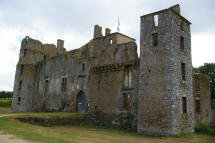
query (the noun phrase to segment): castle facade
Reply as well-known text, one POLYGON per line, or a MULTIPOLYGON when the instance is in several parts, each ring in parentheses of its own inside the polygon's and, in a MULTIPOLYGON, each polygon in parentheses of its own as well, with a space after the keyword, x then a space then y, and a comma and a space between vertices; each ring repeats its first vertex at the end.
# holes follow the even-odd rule
POLYGON ((146 15, 141 16, 140 31, 140 57, 138 57, 136 40, 120 33, 111 33, 110 29, 105 29, 105 35, 102 34, 102 27, 95 25, 93 39, 79 49, 68 51, 64 48, 64 41, 59 39, 56 46, 52 44, 44 44, 37 40, 27 37, 22 40, 19 60, 16 71, 12 106, 12 110, 16 112, 43 111, 57 111, 82 112, 101 111, 107 113, 131 113, 136 116, 137 121, 137 132, 142 133, 165 135, 175 135, 192 132, 194 131, 195 119, 192 76, 190 22, 181 15, 179 4, 167 9, 146 15))

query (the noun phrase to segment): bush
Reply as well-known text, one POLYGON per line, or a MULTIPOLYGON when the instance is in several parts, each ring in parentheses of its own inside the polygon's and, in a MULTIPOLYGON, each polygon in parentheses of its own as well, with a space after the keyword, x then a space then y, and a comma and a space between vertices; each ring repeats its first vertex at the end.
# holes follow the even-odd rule
POLYGON ((195 128, 195 132, 200 133, 206 134, 215 135, 215 124, 202 123, 195 128))

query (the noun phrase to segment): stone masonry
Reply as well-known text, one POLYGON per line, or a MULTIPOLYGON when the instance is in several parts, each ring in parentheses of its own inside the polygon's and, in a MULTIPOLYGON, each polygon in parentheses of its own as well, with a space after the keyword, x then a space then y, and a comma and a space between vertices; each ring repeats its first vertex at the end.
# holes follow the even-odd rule
POLYGON ((102 27, 95 25, 94 30, 93 39, 78 49, 67 51, 64 47, 64 40, 57 39, 57 46, 50 44, 44 44, 27 36, 22 40, 19 61, 17 65, 15 79, 12 106, 13 112, 44 111, 90 112, 99 111, 110 114, 131 114, 136 117, 134 121, 137 125, 137 132, 141 133, 157 135, 177 135, 194 131, 195 119, 193 93, 191 52, 191 45, 190 22, 180 15, 180 7, 177 5, 167 9, 150 14, 141 16, 140 47, 140 57, 138 57, 137 50, 137 45, 134 39, 120 33, 112 33, 109 28, 105 28, 105 36, 102 32, 102 27))

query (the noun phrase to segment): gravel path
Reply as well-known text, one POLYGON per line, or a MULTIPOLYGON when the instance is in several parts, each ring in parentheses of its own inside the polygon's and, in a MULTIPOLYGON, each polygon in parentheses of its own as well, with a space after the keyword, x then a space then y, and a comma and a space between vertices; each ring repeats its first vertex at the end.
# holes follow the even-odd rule
POLYGON ((5 132, 0 131, 0 143, 37 143, 35 142, 29 141, 22 139, 19 138, 13 135, 7 134, 3 133, 5 132))

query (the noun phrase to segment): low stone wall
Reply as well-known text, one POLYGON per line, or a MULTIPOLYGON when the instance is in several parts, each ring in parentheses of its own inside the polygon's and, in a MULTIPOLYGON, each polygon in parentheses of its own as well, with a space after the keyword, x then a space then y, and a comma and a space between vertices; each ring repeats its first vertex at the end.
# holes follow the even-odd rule
POLYGON ((137 123, 136 116, 131 114, 132 113, 127 113, 111 114, 99 112, 90 112, 92 113, 80 114, 71 114, 71 116, 59 117, 50 117, 52 116, 46 117, 48 116, 43 117, 31 116, 32 117, 27 116, 19 117, 15 118, 18 119, 20 121, 26 122, 31 124, 43 126, 55 126, 76 125, 80 126, 89 125, 103 126, 106 127, 119 128, 129 130, 137 130, 137 123))

